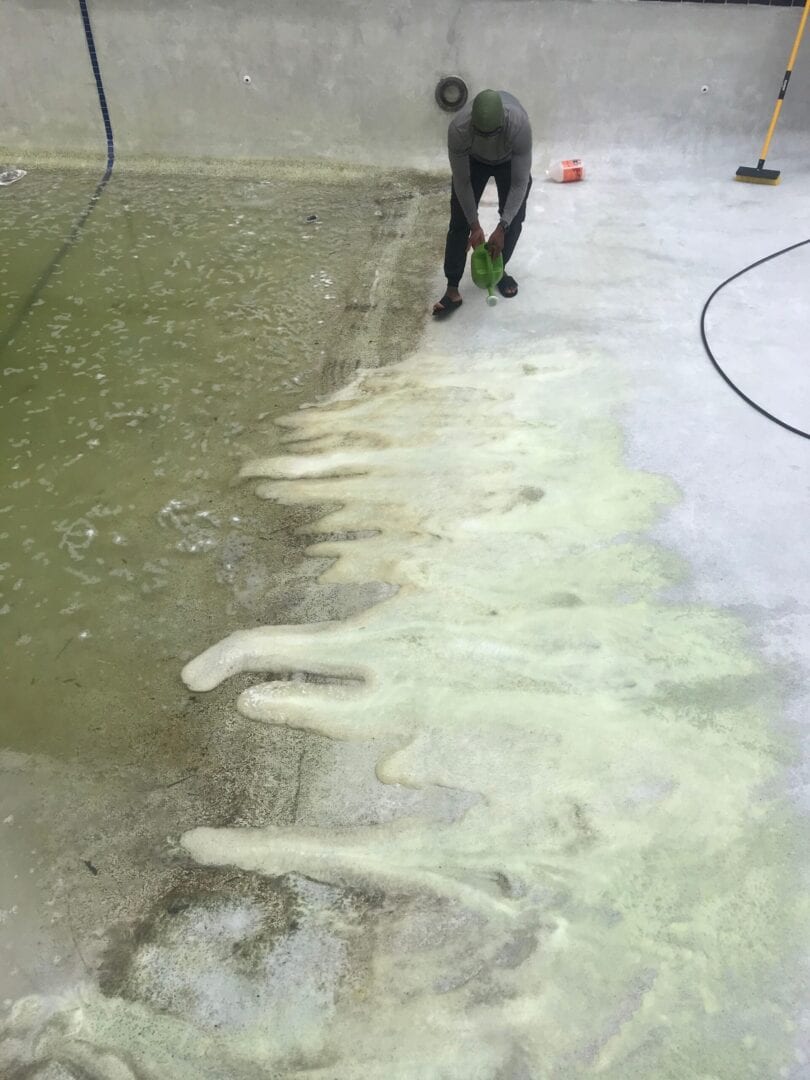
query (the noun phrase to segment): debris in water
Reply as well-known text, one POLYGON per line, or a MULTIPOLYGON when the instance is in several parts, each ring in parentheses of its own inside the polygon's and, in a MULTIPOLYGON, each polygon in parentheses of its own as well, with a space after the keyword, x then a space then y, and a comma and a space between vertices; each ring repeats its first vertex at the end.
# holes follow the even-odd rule
POLYGON ((0 172, 0 186, 7 186, 21 179, 27 174, 26 170, 18 169, 8 169, 0 172))

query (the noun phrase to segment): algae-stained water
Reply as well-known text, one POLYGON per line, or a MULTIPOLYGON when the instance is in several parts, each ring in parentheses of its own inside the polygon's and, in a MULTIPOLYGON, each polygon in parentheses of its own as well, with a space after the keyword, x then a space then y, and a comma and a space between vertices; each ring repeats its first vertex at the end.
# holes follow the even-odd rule
POLYGON ((249 577, 259 562, 275 559, 272 513, 231 482, 242 459, 267 445, 270 416, 321 390, 323 368, 334 359, 346 302, 367 292, 374 273, 367 260, 380 220, 380 188, 372 183, 344 185, 308 179, 247 180, 216 178, 117 176, 109 183, 61 259, 53 261, 89 205, 98 177, 77 173, 32 175, 0 195, 0 291, 2 498, 0 506, 0 633, 5 701, 0 726, 2 745, 18 751, 68 755, 164 754, 165 715, 179 699, 178 669, 184 655, 253 613, 249 577))

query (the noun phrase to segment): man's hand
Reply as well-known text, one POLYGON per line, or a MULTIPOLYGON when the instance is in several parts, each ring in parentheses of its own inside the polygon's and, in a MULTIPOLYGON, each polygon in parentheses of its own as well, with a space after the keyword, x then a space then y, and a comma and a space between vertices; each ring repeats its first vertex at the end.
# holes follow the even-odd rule
POLYGON ((490 255, 493 260, 497 259, 503 250, 505 242, 505 232, 503 227, 500 223, 493 232, 488 240, 487 245, 490 255))
POLYGON ((486 238, 483 230, 479 222, 476 222, 472 228, 470 234, 467 250, 473 250, 477 247, 485 242, 486 238))

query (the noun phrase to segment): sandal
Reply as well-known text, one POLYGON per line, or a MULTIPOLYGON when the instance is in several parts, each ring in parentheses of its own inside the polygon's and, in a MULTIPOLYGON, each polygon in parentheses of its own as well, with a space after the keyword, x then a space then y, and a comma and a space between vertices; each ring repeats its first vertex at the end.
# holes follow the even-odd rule
POLYGON ((511 298, 517 295, 518 291, 518 285, 514 278, 508 275, 504 275, 499 281, 497 286, 502 296, 506 298, 511 298))
POLYGON ((450 314, 462 304, 463 300, 451 300, 446 292, 438 303, 441 306, 437 311, 434 307, 433 314, 434 318, 440 319, 445 317, 450 314))

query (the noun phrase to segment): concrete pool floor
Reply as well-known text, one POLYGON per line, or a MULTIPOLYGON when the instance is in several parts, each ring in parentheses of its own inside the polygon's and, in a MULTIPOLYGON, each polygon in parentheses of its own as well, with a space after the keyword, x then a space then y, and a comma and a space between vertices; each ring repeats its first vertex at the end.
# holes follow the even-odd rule
MULTIPOLYGON (((490 310, 466 279, 463 308, 445 322, 428 326, 417 351, 292 419, 290 457, 251 465, 263 495, 299 512, 315 503, 343 506, 322 523, 328 582, 394 586, 400 591, 367 614, 288 638, 278 633, 213 649, 184 673, 197 694, 234 671, 299 673, 292 683, 248 687, 240 707, 257 725, 294 727, 318 766, 297 786, 293 818, 268 819, 266 772, 247 776, 237 828, 192 830, 166 849, 206 871, 141 913, 134 933, 100 925, 106 958, 83 989, 17 1003, 0 1056, 11 1077, 252 1077, 258 1076, 523 1078, 805 1077, 808 1069, 805 908, 808 759, 805 728, 810 680, 810 554, 806 540, 808 443, 768 423, 732 394, 708 364, 697 332, 700 307, 717 283, 755 259, 802 239, 810 205, 806 174, 791 173, 777 189, 735 184, 725 171, 693 178, 601 179, 597 168, 588 183, 563 187, 537 183, 513 268, 521 295, 490 310)), ((809 247, 730 286, 711 313, 708 330, 718 358, 754 398, 810 427, 806 380, 809 247)), ((442 286, 426 282, 425 311, 442 286)))

